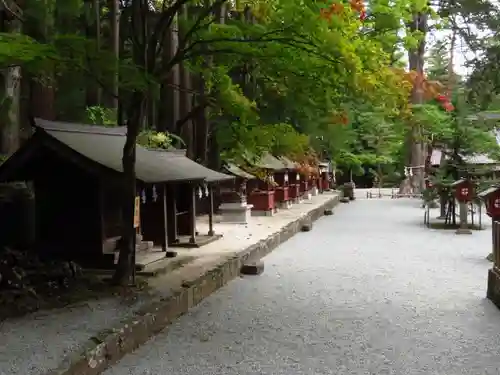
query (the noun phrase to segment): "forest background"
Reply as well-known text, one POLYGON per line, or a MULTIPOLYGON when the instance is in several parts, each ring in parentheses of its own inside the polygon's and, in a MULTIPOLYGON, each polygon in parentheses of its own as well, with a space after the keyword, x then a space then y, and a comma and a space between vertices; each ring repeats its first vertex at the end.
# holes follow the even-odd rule
MULTIPOLYGON (((322 159, 331 160, 340 175, 349 180, 360 174, 381 185, 404 182, 415 190, 423 189, 426 171, 433 148, 447 149, 454 164, 461 164, 467 155, 482 153, 497 159, 499 149, 493 131, 496 125, 486 121, 470 121, 472 114, 500 109, 498 63, 500 58, 498 5, 494 2, 465 0, 373 0, 366 4, 359 0, 238 0, 0 0, 0 117, 0 152, 4 158, 14 153, 31 133, 30 118, 128 127, 123 154, 123 200, 126 237, 131 239, 135 190, 135 144, 140 143, 160 148, 185 147, 189 158, 217 170, 224 161, 242 162, 242 158, 257 157, 266 150, 304 163, 322 159), (469 51, 468 76, 456 74, 457 46, 463 46, 469 51)), ((123 280, 131 266, 125 264, 115 279, 123 280)), ((132 242, 125 241, 123 255, 132 250, 132 242)))

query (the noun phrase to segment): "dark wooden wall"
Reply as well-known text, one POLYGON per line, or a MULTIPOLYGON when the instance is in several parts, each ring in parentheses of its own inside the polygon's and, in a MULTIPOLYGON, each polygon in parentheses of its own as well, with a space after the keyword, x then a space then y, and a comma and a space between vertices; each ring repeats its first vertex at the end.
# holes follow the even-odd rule
POLYGON ((94 256, 102 252, 102 225, 100 213, 99 188, 96 178, 76 167, 67 161, 62 160, 50 152, 46 151, 31 164, 35 192, 36 218, 36 236, 38 248, 44 253, 55 254, 66 259, 77 260, 84 264, 94 256))

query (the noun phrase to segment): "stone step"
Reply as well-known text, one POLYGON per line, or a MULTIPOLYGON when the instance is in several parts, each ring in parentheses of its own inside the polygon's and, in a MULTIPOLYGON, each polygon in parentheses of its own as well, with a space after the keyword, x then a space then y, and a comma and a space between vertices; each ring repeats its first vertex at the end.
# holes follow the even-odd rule
POLYGON ((152 241, 142 241, 141 243, 137 243, 136 246, 136 251, 148 251, 153 249, 153 245, 154 246, 152 241))

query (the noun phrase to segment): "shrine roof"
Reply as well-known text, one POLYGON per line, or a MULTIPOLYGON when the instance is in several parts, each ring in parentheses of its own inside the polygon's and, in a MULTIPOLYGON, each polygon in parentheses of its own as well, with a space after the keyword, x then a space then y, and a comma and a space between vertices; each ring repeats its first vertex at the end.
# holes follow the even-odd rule
MULTIPOLYGON (((52 143, 52 149, 56 151, 64 151, 65 146, 73 151, 82 158, 117 172, 122 172, 122 161, 123 149, 126 138, 126 127, 111 128, 81 124, 64 123, 35 119, 36 130, 32 140, 38 139, 42 143, 47 142, 52 143)), ((136 175, 138 180, 148 183, 192 181, 203 181, 212 182, 232 179, 233 177, 207 168, 193 161, 185 156, 185 150, 165 151, 151 150, 137 145, 136 152, 136 175)), ((10 158, 15 159, 17 153, 10 158)), ((22 147, 18 153, 23 152, 22 147)))
POLYGON ((225 168, 229 173, 235 176, 246 179, 255 179, 256 177, 240 168, 234 164, 230 163, 226 163, 225 168))
POLYGON ((478 197, 483 198, 485 198, 493 193, 494 193, 500 190, 500 187, 498 186, 493 186, 483 191, 478 194, 478 197))
POLYGON ((283 162, 278 159, 266 151, 255 163, 253 163, 256 167, 266 169, 277 171, 283 170, 287 168, 286 167, 283 162))
POLYGON ((97 134, 108 135, 123 135, 123 136, 127 134, 127 126, 121 126, 111 127, 96 125, 84 124, 68 122, 56 121, 50 121, 38 118, 35 118, 35 127, 39 127, 43 129, 49 131, 57 131, 80 132, 97 134))
POLYGON ((460 185, 461 184, 465 183, 467 180, 463 178, 460 179, 455 181, 450 184, 451 187, 455 187, 460 185))
POLYGON ((284 156, 282 156, 278 158, 281 163, 284 164, 284 165, 287 169, 292 170, 297 168, 297 164, 295 162, 284 156))

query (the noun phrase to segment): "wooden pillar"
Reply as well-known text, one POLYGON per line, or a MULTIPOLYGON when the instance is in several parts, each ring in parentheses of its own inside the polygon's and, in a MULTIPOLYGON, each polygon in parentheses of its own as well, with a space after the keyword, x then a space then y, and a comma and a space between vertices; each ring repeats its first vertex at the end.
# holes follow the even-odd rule
POLYGON ((439 195, 440 213, 439 217, 436 219, 442 219, 440 220, 446 219, 446 209, 447 197, 444 191, 440 191, 439 195))
POLYGON ((214 208, 213 191, 213 187, 211 184, 209 187, 209 230, 208 235, 210 236, 214 236, 215 234, 213 228, 213 218, 214 208))
POLYGON ((99 180, 98 187, 98 198, 99 198, 98 202, 99 218, 100 218, 99 229, 100 242, 102 246, 101 249, 103 249, 103 245, 105 240, 106 240, 106 227, 105 208, 104 191, 105 187, 101 180, 100 182, 99 180))
POLYGON ((495 233, 496 229, 495 223, 495 219, 496 218, 492 217, 492 248, 491 257, 495 267, 497 262, 496 258, 497 256, 495 248, 496 241, 496 237, 495 233))
POLYGON ((177 186, 173 186, 171 190, 172 194, 170 198, 170 200, 172 208, 172 213, 171 217, 173 222, 172 223, 172 235, 173 233, 172 243, 177 243, 179 242, 178 235, 178 231, 177 210, 177 186))
POLYGON ((492 253, 493 257, 494 267, 499 268, 500 266, 500 247, 499 249, 500 243, 500 222, 498 221, 500 217, 493 217, 492 220, 492 253))
POLYGON ((167 188, 166 184, 162 184, 160 196, 162 206, 163 216, 163 233, 161 246, 163 252, 166 252, 168 247, 168 227, 167 206, 167 188))
POLYGON ((193 184, 191 187, 191 198, 189 210, 189 214, 191 218, 190 223, 190 237, 189 242, 192 244, 196 243, 196 188, 193 184))

